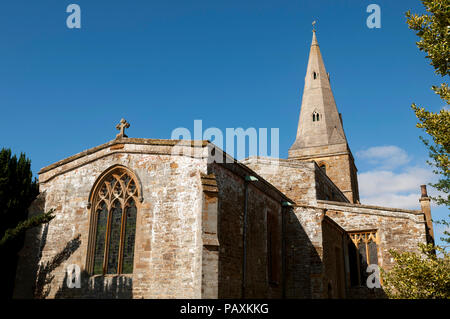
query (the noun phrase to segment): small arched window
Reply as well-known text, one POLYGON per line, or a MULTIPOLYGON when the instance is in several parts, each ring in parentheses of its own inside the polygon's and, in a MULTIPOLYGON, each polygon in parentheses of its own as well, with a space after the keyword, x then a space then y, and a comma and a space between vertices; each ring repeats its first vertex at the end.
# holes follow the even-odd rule
POLYGON ((321 120, 320 119, 320 117, 319 112, 318 114, 315 110, 313 113, 313 122, 321 120))
POLYGON ((313 74, 313 78, 314 80, 317 79, 317 74, 314 70, 313 74))
POLYGON ((105 173, 105 174, 94 186, 91 199, 91 219, 90 256, 88 256, 88 267, 93 275, 102 274, 110 274, 133 273, 133 266, 135 239, 137 212, 137 204, 139 196, 139 187, 137 182, 132 173, 123 167, 117 167, 105 173))

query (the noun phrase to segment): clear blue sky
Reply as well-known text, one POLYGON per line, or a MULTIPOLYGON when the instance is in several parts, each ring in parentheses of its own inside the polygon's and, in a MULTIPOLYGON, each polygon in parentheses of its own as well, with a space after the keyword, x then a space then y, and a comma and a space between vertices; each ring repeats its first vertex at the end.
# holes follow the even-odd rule
MULTIPOLYGON (((295 137, 311 36, 311 21, 317 20, 317 34, 339 111, 343 114, 344 128, 361 177, 362 196, 366 203, 382 204, 418 209, 419 183, 428 183, 432 178, 426 165, 427 151, 417 137, 422 133, 415 126, 416 120, 410 106, 413 101, 436 112, 443 107, 443 102, 428 89, 441 81, 415 44, 417 37, 406 25, 405 11, 424 12, 419 0, 387 0, 233 1, 128 1, 56 0, 30 1, 17 0, 0 2, 0 99, 2 131, 0 146, 12 148, 13 152, 25 152, 32 160, 33 173, 54 162, 113 139, 116 133, 115 126, 123 116, 132 124, 128 132, 129 137, 169 138, 173 129, 183 127, 193 130, 194 119, 203 119, 203 127, 218 127, 224 131, 228 127, 280 128, 280 155, 284 158, 295 137), (82 29, 66 28, 66 8, 71 2, 81 6, 82 29), (376 2, 381 8, 381 29, 370 29, 366 26, 367 6, 376 2), (376 146, 391 150, 374 161, 365 156, 376 146), (389 203, 379 199, 369 187, 376 187, 378 194, 395 195, 389 203), (367 185, 367 180, 374 176, 388 176, 375 184, 367 185), (408 178, 417 185, 403 185, 408 178), (406 204, 406 199, 414 196, 413 204, 406 204)), ((448 210, 433 208, 434 217, 443 217, 448 210)))

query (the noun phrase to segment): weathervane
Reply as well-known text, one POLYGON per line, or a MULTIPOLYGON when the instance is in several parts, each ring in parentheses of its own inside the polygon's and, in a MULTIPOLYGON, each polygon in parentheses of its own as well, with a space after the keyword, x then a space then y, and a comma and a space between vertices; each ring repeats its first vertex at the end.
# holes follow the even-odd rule
POLYGON ((313 28, 313 32, 317 31, 315 29, 315 27, 316 21, 314 20, 312 23, 313 28))

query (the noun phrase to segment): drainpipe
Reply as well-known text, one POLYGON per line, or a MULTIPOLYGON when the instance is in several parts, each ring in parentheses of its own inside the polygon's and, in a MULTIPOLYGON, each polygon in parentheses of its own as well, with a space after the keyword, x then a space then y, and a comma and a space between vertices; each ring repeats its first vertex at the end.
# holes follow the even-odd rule
POLYGON ((243 227, 243 248, 242 271, 242 277, 241 298, 244 299, 245 297, 246 280, 247 248, 247 240, 246 236, 247 230, 247 221, 248 199, 248 186, 249 182, 254 182, 259 180, 256 177, 252 176, 245 176, 244 188, 245 188, 244 214, 243 227))

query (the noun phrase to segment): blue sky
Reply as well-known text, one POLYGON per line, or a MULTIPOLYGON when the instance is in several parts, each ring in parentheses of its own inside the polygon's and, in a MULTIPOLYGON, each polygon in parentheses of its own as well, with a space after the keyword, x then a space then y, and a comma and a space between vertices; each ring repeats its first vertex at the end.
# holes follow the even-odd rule
MULTIPOLYGON (((419 185, 435 179, 426 163, 427 151, 417 137, 423 133, 415 127, 416 119, 410 107, 412 101, 438 112, 444 104, 429 88, 441 81, 415 44, 417 37, 407 26, 404 14, 409 8, 414 12, 424 12, 419 0, 390 1, 386 0, 234 1, 127 1, 57 0, 29 1, 18 0, 0 2, 0 102, 3 132, 0 136, 0 146, 11 148, 15 153, 24 152, 32 159, 33 172, 56 161, 113 139, 116 133, 115 126, 123 116, 132 124, 128 132, 129 137, 170 138, 173 128, 184 127, 193 130, 194 119, 202 119, 204 128, 280 128, 280 155, 284 158, 295 137, 311 36, 311 22, 317 19, 317 35, 339 111, 343 114, 344 128, 358 167, 362 199, 366 203, 418 209, 419 185), (66 6, 76 2, 81 8, 82 29, 68 29, 66 25, 66 6), (376 2, 381 8, 381 29, 370 29, 366 26, 367 6, 376 2)), ((446 208, 432 208, 434 218, 442 218, 448 213, 446 208)))

